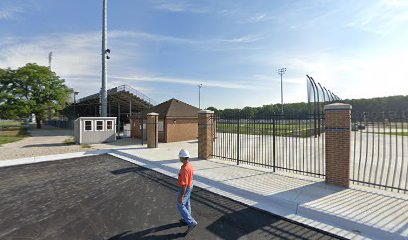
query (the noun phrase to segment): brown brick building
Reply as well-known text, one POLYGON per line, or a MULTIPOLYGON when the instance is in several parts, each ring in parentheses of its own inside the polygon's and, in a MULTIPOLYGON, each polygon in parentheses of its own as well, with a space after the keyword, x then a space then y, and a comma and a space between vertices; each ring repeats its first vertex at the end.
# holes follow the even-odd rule
POLYGON ((139 138, 143 137, 146 138, 146 119, 147 113, 155 112, 159 114, 158 130, 159 132, 159 141, 168 143, 173 142, 192 140, 196 140, 198 136, 198 113, 199 109, 174 98, 169 100, 138 114, 131 119, 131 136, 134 138, 139 138))

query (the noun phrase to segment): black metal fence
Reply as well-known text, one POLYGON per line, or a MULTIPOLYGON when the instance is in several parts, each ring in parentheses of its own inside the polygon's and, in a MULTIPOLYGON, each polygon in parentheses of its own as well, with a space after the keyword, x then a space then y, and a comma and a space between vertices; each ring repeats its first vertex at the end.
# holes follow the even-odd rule
POLYGON ((74 121, 70 120, 67 121, 63 120, 47 120, 47 125, 59 128, 72 129, 74 129, 74 121))
POLYGON ((353 113, 352 118, 352 154, 351 175, 350 179, 353 183, 358 184, 406 193, 408 190, 408 119, 408 113, 353 113))
POLYGON ((310 115, 274 115, 263 119, 238 117, 236 118, 224 118, 221 116, 214 116, 215 126, 213 156, 219 158, 241 163, 270 168, 274 171, 286 171, 320 177, 325 176, 324 155, 324 119, 322 114, 314 114, 310 115))

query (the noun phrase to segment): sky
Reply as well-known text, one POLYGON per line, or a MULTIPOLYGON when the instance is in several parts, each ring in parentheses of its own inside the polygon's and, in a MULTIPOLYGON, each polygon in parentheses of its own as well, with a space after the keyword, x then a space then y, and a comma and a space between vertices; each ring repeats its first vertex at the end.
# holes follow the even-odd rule
MULTIPOLYGON (((201 91, 201 107, 230 108, 280 103, 280 76, 276 73, 279 68, 285 67, 288 71, 283 75, 284 103, 307 101, 306 73, 341 98, 365 98, 395 95, 408 95, 408 0, 307 0, 303 1, 269 0, 246 1, 241 0, 108 0, 108 46, 111 51, 111 58, 108 63, 108 86, 112 88, 126 83, 158 102, 162 102, 174 97, 198 107, 198 84, 203 84, 201 91)), ((66 80, 66 84, 79 92, 79 98, 98 92, 101 86, 101 46, 102 0, 0 0, 0 68, 18 68, 30 62, 48 66, 48 52, 53 51, 52 70, 66 80)))

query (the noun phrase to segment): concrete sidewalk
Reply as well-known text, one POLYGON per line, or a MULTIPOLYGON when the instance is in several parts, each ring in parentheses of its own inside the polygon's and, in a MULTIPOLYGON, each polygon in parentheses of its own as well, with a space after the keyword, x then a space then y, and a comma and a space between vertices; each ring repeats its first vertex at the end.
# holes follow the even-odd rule
POLYGON ((278 215, 351 239, 408 239, 408 195, 376 190, 371 188, 354 187, 350 189, 341 188, 325 184, 323 179, 313 178, 296 174, 291 174, 283 172, 274 173, 266 169, 242 165, 238 166, 232 162, 217 160, 197 160, 197 142, 182 142, 180 143, 160 144, 158 149, 148 149, 142 146, 127 147, 112 149, 111 154, 115 156, 176 178, 180 167, 177 155, 179 149, 184 148, 190 151, 195 169, 195 185, 205 188, 213 192, 278 215))

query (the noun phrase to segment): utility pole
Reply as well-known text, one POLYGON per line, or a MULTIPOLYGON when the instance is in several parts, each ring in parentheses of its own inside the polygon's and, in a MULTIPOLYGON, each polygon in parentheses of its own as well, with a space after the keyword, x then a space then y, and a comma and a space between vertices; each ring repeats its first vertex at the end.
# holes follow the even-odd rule
POLYGON ((278 74, 280 75, 281 81, 281 112, 282 116, 284 114, 283 103, 283 82, 282 77, 285 73, 286 72, 286 68, 282 68, 278 69, 278 74))
POLYGON ((107 117, 107 60, 111 58, 107 55, 111 52, 110 51, 107 47, 107 0, 103 0, 103 9, 102 40, 102 86, 100 94, 101 108, 101 116, 103 117, 107 117))
POLYGON ((76 111, 76 102, 77 104, 76 100, 76 96, 80 93, 76 91, 74 91, 74 120, 77 116, 76 111))
MULTIPOLYGON (((49 52, 48 58, 49 64, 49 69, 52 70, 51 68, 52 66, 52 62, 53 52, 51 52, 53 51, 49 52)), ((51 107, 48 107, 48 120, 50 121, 52 117, 51 107)))
POLYGON ((203 84, 199 84, 198 86, 199 92, 199 108, 201 111, 201 89, 203 86, 203 84))
POLYGON ((51 52, 53 51, 49 52, 48 58, 49 64, 49 68, 51 71, 52 62, 53 52, 51 52))

